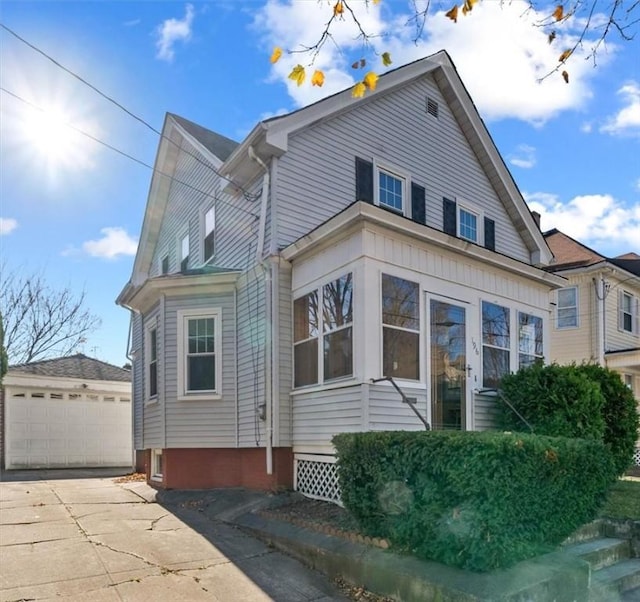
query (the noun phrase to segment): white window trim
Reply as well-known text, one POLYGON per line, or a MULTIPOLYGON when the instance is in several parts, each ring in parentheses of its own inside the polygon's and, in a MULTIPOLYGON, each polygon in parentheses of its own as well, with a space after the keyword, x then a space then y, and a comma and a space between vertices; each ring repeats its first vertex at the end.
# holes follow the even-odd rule
POLYGON ((630 334, 640 334, 640 300, 634 294, 627 290, 621 290, 618 297, 618 330, 623 333, 630 334), (630 297, 631 307, 630 306, 631 314, 631 330, 624 329, 623 315, 628 312, 623 312, 625 295, 630 297))
POLYGON ((217 229, 215 225, 213 229, 214 235, 214 253, 210 258, 206 259, 205 256, 205 239, 207 234, 206 229, 206 215, 210 210, 214 210, 214 225, 217 220, 215 204, 205 206, 201 212, 200 219, 200 246, 202 262, 202 265, 208 265, 213 261, 216 255, 217 247, 216 243, 217 241, 217 229))
MULTIPOLYGON (((184 229, 177 237, 177 243, 178 271, 182 271, 182 264, 184 257, 182 251, 182 244, 184 239, 188 237, 188 253, 187 257, 191 257, 190 253, 191 251, 191 243, 190 234, 188 229, 184 229)), ((186 266, 189 267, 189 264, 186 266)))
POLYGON ((151 455, 150 480, 158 482, 163 482, 163 472, 159 470, 159 458, 162 458, 163 453, 163 449, 151 449, 151 455))
POLYGON ((159 323, 157 317, 154 317, 144 324, 144 354, 143 358, 144 362, 143 368, 144 372, 144 399, 145 405, 155 404, 159 401, 160 389, 159 352, 158 345, 159 323), (156 329, 156 363, 157 393, 152 397, 150 394, 150 384, 149 375, 150 357, 151 331, 156 329))
POLYGON ((580 324, 579 315, 579 290, 578 286, 571 286, 567 287, 564 287, 556 292, 555 322, 555 326, 557 330, 567 330, 579 328, 580 324), (559 310, 562 309, 560 306, 559 296, 560 290, 567 290, 570 289, 575 289, 575 303, 576 321, 575 325, 565 326, 560 326, 559 321, 559 310))
POLYGON ((391 211, 397 211, 393 208, 385 205, 381 205, 380 201, 379 178, 380 171, 386 173, 402 181, 402 209, 398 213, 406 217, 411 218, 411 200, 409 199, 411 179, 408 173, 400 168, 383 161, 373 160, 374 172, 373 176, 374 180, 374 205, 383 207, 391 211))
POLYGON ((165 249, 163 253, 161 253, 158 259, 158 273, 159 275, 163 275, 162 265, 165 257, 168 258, 168 269, 167 274, 169 274, 171 269, 171 259, 169 249, 165 249))
POLYGON ((178 310, 177 315, 177 397, 178 401, 193 400, 216 400, 222 398, 221 386, 222 382, 222 345, 221 334, 222 308, 202 308, 200 309, 178 310), (188 331, 184 328, 186 320, 194 318, 214 318, 215 362, 216 389, 212 391, 200 392, 186 392, 186 373, 187 363, 185 339, 188 331))
POLYGON ((482 246, 484 245, 484 212, 479 208, 472 204, 458 198, 456 198, 456 234, 458 238, 482 246), (477 220, 476 224, 477 238, 475 241, 461 235, 461 211, 475 215, 477 220))

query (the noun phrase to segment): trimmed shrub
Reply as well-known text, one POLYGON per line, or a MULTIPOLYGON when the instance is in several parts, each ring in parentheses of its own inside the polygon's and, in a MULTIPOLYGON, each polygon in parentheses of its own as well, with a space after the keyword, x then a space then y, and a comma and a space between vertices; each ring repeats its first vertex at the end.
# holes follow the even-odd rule
POLYGON ((633 392, 624 383, 618 373, 595 364, 584 364, 576 367, 578 371, 593 381, 599 383, 604 399, 602 414, 605 426, 603 436, 604 443, 612 452, 617 474, 621 475, 631 466, 640 425, 636 402, 633 392))
MULTIPOLYGON (((536 363, 531 366, 521 369, 516 373, 505 375, 502 380, 501 389, 504 396, 533 427, 535 433, 544 435, 596 439, 603 440, 605 429, 603 411, 605 400, 599 385, 591 379, 587 373, 574 365, 562 366, 556 364, 544 365, 536 363)), ((499 426, 504 430, 528 432, 528 427, 505 403, 499 403, 499 426)))
POLYGON ((403 432, 344 433, 334 437, 343 503, 367 535, 387 538, 395 548, 407 551, 421 557, 472 570, 483 571, 509 566, 519 561, 551 550, 579 526, 593 519, 615 477, 611 458, 601 441, 547 437, 535 435, 482 432, 403 432))

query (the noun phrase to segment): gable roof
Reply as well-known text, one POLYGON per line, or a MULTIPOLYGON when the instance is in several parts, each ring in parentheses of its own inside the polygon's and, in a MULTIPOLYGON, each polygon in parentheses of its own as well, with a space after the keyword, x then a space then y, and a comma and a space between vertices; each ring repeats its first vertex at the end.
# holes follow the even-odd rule
POLYGON ((175 114, 171 113, 166 114, 177 122, 180 126, 215 156, 224 161, 228 158, 238 145, 239 143, 222 135, 207 129, 197 124, 175 114))
POLYGON ((89 380, 131 382, 131 371, 116 366, 87 356, 82 353, 68 356, 9 366, 9 371, 13 373, 27 374, 41 376, 84 379, 89 380))
POLYGON ((552 229, 543 234, 555 257, 555 262, 548 268, 551 272, 592 266, 598 264, 608 263, 624 270, 635 276, 640 276, 640 256, 633 251, 613 258, 606 257, 557 229, 552 229))

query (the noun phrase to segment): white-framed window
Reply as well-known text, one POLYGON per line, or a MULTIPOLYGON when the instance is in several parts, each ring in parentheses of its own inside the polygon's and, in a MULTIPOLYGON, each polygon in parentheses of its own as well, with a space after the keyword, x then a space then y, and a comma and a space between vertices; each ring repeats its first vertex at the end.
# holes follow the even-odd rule
POLYGON ((324 382, 353 375, 353 282, 352 273, 348 273, 294 300, 294 387, 319 384, 321 375, 324 382), (318 306, 321 300, 322 307, 318 306))
POLYGON ((156 481, 163 481, 163 454, 162 449, 151 449, 151 467, 150 476, 151 480, 156 481))
POLYGON ((483 301, 481 310, 482 330, 482 387, 488 389, 499 389, 502 377, 509 373, 530 365, 544 357, 543 334, 544 321, 542 317, 518 310, 496 302, 483 301))
POLYGON ((382 334, 382 363, 384 376, 413 380, 420 380, 420 303, 419 284, 399 277, 383 273, 381 278, 382 334))
POLYGON ((620 331, 631 333, 638 333, 638 306, 639 302, 629 291, 620 291, 619 295, 618 312, 618 327, 620 331))
POLYGON ((634 385, 633 387, 634 382, 634 378, 632 374, 623 374, 623 380, 625 385, 633 392, 634 390, 634 385))
POLYGON ((578 327, 578 287, 567 287, 557 291, 556 324, 558 329, 578 327))
POLYGON ((374 176, 375 186, 375 204, 391 210, 403 215, 410 217, 409 212, 410 203, 407 199, 407 183, 409 179, 401 170, 376 163, 374 176))
POLYGON ((161 258, 160 269, 160 274, 165 275, 169 273, 170 266, 169 261, 169 256, 170 255, 166 254, 161 258))
POLYGON ((457 219, 458 229, 457 235, 461 238, 475 243, 482 244, 482 230, 480 227, 482 217, 480 212, 476 211, 465 205, 458 203, 457 207, 458 213, 457 219))
POLYGON ((216 222, 215 211, 215 207, 211 206, 204 214, 203 221, 203 262, 206 263, 211 259, 212 259, 215 253, 215 226, 216 222))
POLYGON ((154 318, 146 327, 145 332, 145 367, 146 401, 155 401, 158 397, 159 378, 158 367, 158 331, 157 322, 154 318))
POLYGON ((190 245, 189 234, 185 233, 180 240, 180 270, 183 271, 187 270, 189 266, 189 257, 190 245))
POLYGON ((221 394, 221 319, 222 313, 220 308, 213 309, 183 310, 177 311, 178 353, 178 398, 183 399, 204 399, 219 398, 221 394))
POLYGON ((483 388, 498 388, 502 377, 510 372, 511 360, 511 345, 510 308, 493 303, 482 301, 482 346, 483 388))

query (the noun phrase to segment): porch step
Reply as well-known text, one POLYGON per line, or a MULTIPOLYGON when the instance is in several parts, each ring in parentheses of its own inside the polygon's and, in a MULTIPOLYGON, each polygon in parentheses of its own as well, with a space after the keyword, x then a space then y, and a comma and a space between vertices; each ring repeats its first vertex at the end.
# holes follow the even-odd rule
POLYGON ((593 572, 591 579, 590 602, 612 602, 620 600, 622 602, 640 601, 640 558, 632 558, 626 560, 622 560, 608 567, 593 572))
POLYGON ((566 546, 567 552, 577 556, 589 563, 592 571, 597 571, 600 569, 611 566, 621 560, 628 559, 631 554, 630 541, 625 539, 611 538, 601 538, 596 539, 566 546))
POLYGON ((580 543, 598 538, 605 535, 603 521, 599 519, 595 520, 582 526, 565 540, 563 543, 564 546, 580 543))

